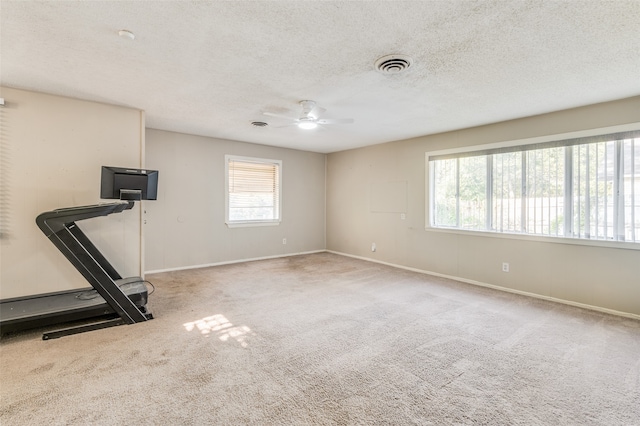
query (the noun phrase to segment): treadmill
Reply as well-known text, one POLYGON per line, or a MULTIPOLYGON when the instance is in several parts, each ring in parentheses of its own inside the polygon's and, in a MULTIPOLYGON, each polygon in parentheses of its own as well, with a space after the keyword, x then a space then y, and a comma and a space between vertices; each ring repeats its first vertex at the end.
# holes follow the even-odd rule
POLYGON ((134 205, 134 201, 120 201, 112 203, 66 208, 41 213, 36 219, 36 223, 42 231, 84 277, 91 284, 89 288, 8 299, 0 301, 0 333, 4 333, 72 321, 85 320, 83 324, 42 334, 44 340, 125 324, 131 324, 149 320, 154 317, 147 308, 148 291, 144 280, 140 277, 123 278, 74 222, 78 221, 118 213, 131 209, 134 205))

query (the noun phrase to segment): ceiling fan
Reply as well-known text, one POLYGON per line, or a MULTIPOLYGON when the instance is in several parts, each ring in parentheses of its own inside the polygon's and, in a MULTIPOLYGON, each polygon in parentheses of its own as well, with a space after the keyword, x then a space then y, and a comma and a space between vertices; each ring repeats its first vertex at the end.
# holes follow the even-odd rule
POLYGON ((309 100, 303 100, 299 102, 302 108, 301 116, 297 119, 287 116, 269 112, 263 112, 264 115, 281 118, 294 121, 289 125, 296 125, 302 129, 315 129, 318 125, 335 124, 346 124, 353 123, 354 119, 325 119, 319 118, 319 115, 326 111, 325 109, 318 106, 315 101, 309 100))

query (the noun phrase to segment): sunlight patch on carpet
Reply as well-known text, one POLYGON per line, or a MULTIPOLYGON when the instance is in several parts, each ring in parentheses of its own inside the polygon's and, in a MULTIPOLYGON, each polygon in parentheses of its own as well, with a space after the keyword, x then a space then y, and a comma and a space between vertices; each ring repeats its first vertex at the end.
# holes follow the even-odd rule
POLYGON ((207 336, 214 334, 222 341, 226 342, 232 339, 238 342, 243 347, 247 347, 247 337, 256 334, 247 326, 234 326, 224 315, 218 314, 211 316, 205 317, 201 319, 183 324, 186 330, 189 331, 198 330, 202 334, 207 336))

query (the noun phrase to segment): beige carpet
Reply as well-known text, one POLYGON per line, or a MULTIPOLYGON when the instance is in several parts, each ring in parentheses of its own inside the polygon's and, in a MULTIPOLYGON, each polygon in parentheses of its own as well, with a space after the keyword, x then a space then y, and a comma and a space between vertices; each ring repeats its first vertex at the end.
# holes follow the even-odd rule
POLYGON ((479 424, 502 425, 640 425, 640 322, 464 284, 326 253, 301 256, 154 275, 147 277, 157 286, 150 305, 157 319, 142 324, 118 327, 42 342, 37 332, 5 337, 0 341, 1 425, 302 425, 309 424, 344 425, 358 424, 419 425, 479 424))

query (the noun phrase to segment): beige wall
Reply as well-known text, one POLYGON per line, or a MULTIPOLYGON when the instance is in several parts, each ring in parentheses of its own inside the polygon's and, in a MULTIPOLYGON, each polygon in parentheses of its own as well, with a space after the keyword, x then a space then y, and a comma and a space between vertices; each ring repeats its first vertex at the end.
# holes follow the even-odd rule
POLYGON ((631 314, 640 315, 640 250, 564 244, 522 238, 518 239, 425 230, 425 152, 566 133, 626 124, 640 121, 640 96, 629 99, 469 129, 330 154, 327 159, 327 249, 334 251, 500 287, 631 314), (511 271, 507 274, 501 271, 502 262, 509 262, 511 271), (401 219, 398 205, 406 205, 406 219, 401 219), (387 196, 389 200, 389 209, 380 208, 381 200, 387 196), (370 251, 373 242, 377 245, 377 252, 370 251))
POLYGON ((146 203, 146 244, 145 267, 146 271, 156 271, 321 250, 325 249, 325 155, 288 149, 147 129, 146 138, 146 160, 148 169, 159 169, 159 187, 158 200, 146 203), (276 226, 229 228, 225 225, 225 194, 224 190, 225 154, 282 160, 282 223, 276 226), (282 239, 287 238, 287 244, 283 246, 282 239))
MULTIPOLYGON (((640 97, 454 132, 326 155, 147 129, 146 136, 146 167, 160 170, 159 200, 144 202, 146 227, 140 228, 141 206, 120 214, 78 222, 80 226, 123 276, 139 275, 141 270, 164 270, 327 249, 366 258, 557 299, 640 315, 640 250, 576 245, 425 230, 425 152, 579 131, 640 121, 640 97), (283 223, 278 226, 229 229, 224 223, 224 154, 283 159, 283 223), (144 230, 146 243, 145 266, 140 255, 144 230), (510 262, 511 273, 500 272, 501 262, 510 262), (371 252, 371 243, 376 242, 377 252, 371 252), (326 211, 325 206, 325 159, 326 163, 326 211)), ((88 286, 86 282, 36 226, 35 217, 41 212, 58 208, 99 203, 100 165, 140 167, 145 151, 144 113, 131 109, 6 88, 0 88, 7 105, 0 109, 0 185, 0 299, 88 286)))
MULTIPOLYGON (((0 107, 1 132, 0 207, 1 220, 0 249, 0 298, 9 298, 90 286, 40 230, 35 223, 36 216, 42 212, 60 208, 100 203, 99 194, 101 165, 139 167, 144 140, 144 117, 141 111, 132 109, 7 88, 2 87, 0 93, 7 105, 0 107)), ((133 211, 77 222, 79 226, 123 276, 140 275, 141 265, 140 208, 136 206, 133 211)))

